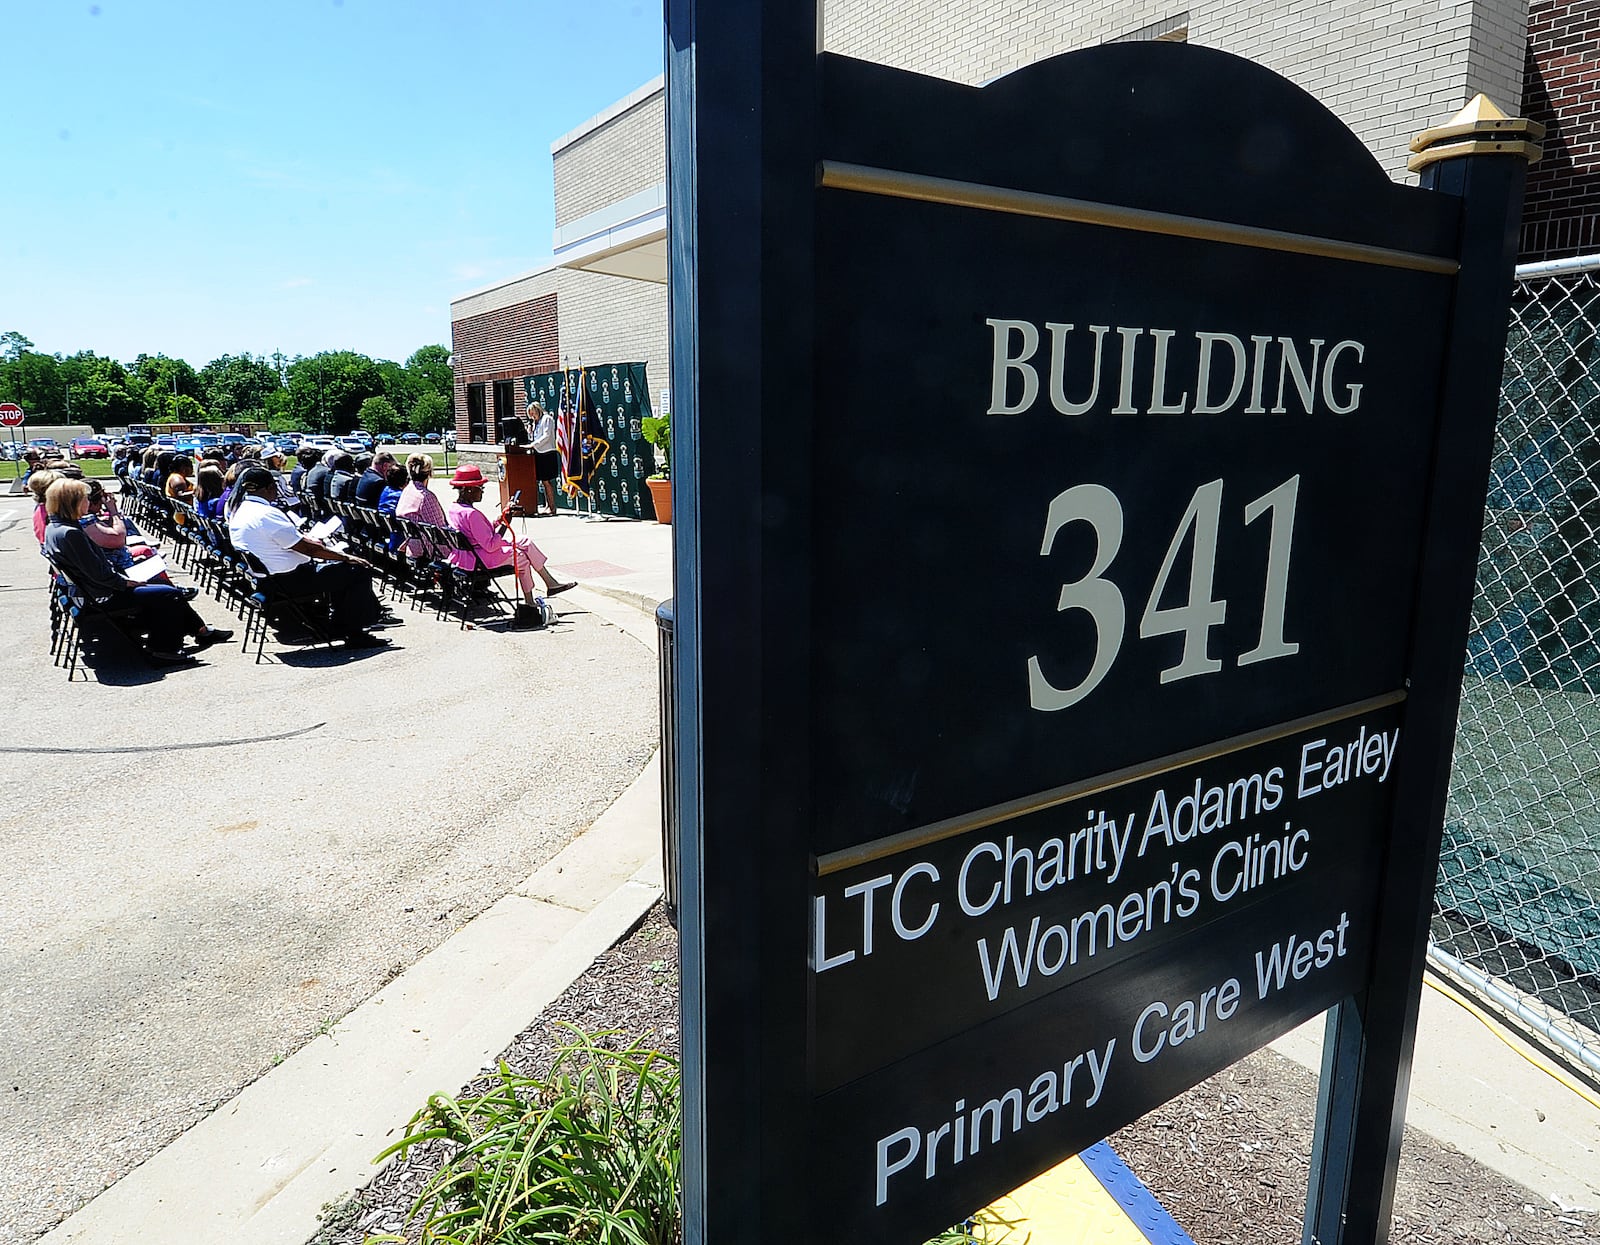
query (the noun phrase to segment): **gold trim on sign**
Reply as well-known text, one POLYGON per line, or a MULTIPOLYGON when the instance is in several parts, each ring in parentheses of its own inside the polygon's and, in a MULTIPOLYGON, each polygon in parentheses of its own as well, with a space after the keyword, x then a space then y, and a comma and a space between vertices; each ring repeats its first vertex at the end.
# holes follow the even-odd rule
POLYGON ((1221 740, 910 830, 815 858, 818 878, 915 850, 982 828, 1044 810, 1200 762, 1217 759, 1239 751, 1398 704, 1407 698, 1403 689, 1358 702, 1221 740))
POLYGON ((1512 138, 1523 137, 1537 142, 1545 136, 1546 126, 1530 119, 1510 117, 1485 95, 1480 92, 1462 109, 1443 125, 1426 129, 1417 135, 1410 144, 1410 151, 1418 152, 1445 140, 1475 135, 1486 137, 1512 138))
POLYGON ((1409 172, 1418 172, 1432 164, 1445 160, 1480 154, 1505 154, 1523 156, 1530 165, 1542 159, 1542 148, 1540 144, 1523 139, 1479 139, 1437 144, 1411 157, 1407 165, 1409 172))
POLYGON ((823 160, 818 167, 818 183, 821 187, 1136 231, 1453 276, 1460 268, 1455 259, 1205 219, 1145 210, 834 161, 823 160))

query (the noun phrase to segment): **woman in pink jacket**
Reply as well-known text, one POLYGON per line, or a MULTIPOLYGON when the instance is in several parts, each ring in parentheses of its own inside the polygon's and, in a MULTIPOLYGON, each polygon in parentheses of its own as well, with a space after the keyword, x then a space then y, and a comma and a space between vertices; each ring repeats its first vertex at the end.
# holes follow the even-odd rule
POLYGON ((466 536, 473 551, 453 550, 449 555, 452 565, 469 570, 474 568, 473 552, 484 567, 493 569, 514 563, 525 603, 531 604, 534 598, 533 585, 535 574, 542 580, 548 593, 554 595, 576 586, 575 582, 557 582, 548 570, 545 556, 529 538, 509 536, 507 515, 494 524, 476 506, 483 496, 485 481, 480 468, 475 465, 459 466, 449 483, 457 490, 457 500, 446 508, 449 525, 466 536))

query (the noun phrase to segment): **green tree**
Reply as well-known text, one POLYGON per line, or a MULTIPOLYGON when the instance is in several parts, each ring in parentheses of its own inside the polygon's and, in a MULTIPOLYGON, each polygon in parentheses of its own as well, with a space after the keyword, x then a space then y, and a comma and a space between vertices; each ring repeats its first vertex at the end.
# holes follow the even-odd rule
POLYGON ((26 338, 10 332, 0 340, 0 401, 14 402, 22 407, 29 422, 43 424, 65 422, 68 394, 66 378, 58 358, 32 350, 26 338))
POLYGON ((453 425, 450 403, 443 395, 430 390, 419 397, 408 413, 407 430, 421 434, 429 432, 440 432, 453 425))
POLYGON ((149 422, 158 423, 178 423, 191 424, 208 422, 210 418, 204 406, 196 399, 186 394, 173 395, 169 391, 160 404, 161 409, 159 414, 151 416, 149 422))
POLYGON ((443 345, 429 345, 418 348, 406 361, 406 369, 427 382, 429 386, 437 392, 448 394, 453 391, 453 371, 450 365, 451 351, 443 345))
POLYGON ((387 434, 392 435, 400 431, 400 419, 394 405, 386 396, 378 395, 364 399, 358 413, 358 426, 368 432, 374 434, 387 434))
POLYGON ((143 396, 125 368, 114 359, 98 356, 92 351, 81 351, 61 361, 61 369, 68 383, 72 423, 90 423, 97 431, 104 432, 107 428, 142 421, 146 416, 143 396))
MULTIPOLYGON (((173 397, 191 399, 198 407, 202 403, 203 393, 198 374, 186 361, 159 354, 153 356, 141 353, 128 370, 135 383, 136 395, 141 401, 149 419, 162 422, 172 422, 175 418, 173 397)), ((202 408, 200 419, 206 418, 202 408)))
POLYGON ((247 412, 265 407, 269 396, 283 387, 278 370, 270 360, 254 358, 247 352, 237 356, 224 355, 206 364, 199 373, 205 403, 213 418, 220 420, 244 420, 247 412))
POLYGON ((308 357, 298 357, 288 365, 289 408, 302 428, 317 432, 348 431, 356 426, 361 405, 367 398, 383 394, 382 376, 377 364, 366 355, 348 351, 331 351, 308 357))
POLYGON ((0 334, 0 363, 8 363, 15 362, 22 353, 33 350, 35 344, 19 332, 13 330, 0 334))
POLYGON ((425 392, 433 392, 445 397, 447 412, 446 423, 454 423, 454 383, 453 370, 450 364, 451 352, 444 345, 428 345, 418 349, 407 359, 406 370, 416 383, 415 392, 418 398, 425 392))

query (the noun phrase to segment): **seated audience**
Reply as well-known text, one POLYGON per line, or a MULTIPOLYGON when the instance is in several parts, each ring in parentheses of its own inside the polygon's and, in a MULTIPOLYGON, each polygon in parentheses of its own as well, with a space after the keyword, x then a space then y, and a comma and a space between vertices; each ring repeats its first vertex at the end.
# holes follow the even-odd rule
POLYGON ((149 482, 164 493, 166 480, 172 473, 174 461, 179 457, 175 451, 163 450, 157 453, 152 476, 149 482))
MULTIPOLYGON (((90 494, 87 514, 80 524, 87 536, 99 547, 118 570, 125 571, 138 562, 155 555, 159 552, 138 529, 132 520, 121 515, 113 496, 99 485, 99 481, 89 481, 90 494)), ((166 571, 144 581, 171 584, 171 579, 166 571)))
POLYGON ((230 639, 233 632, 207 626, 189 603, 197 593, 194 589, 180 589, 168 584, 140 584, 128 579, 79 526, 88 511, 90 487, 82 481, 59 479, 46 492, 46 507, 49 515, 44 552, 88 600, 105 608, 133 611, 133 627, 145 637, 148 657, 162 663, 185 661, 184 640, 192 635, 199 650, 230 639))
POLYGON ((408 474, 406 468, 400 466, 391 460, 386 473, 385 485, 380 494, 375 508, 381 513, 396 514, 399 500, 408 483, 408 474))
POLYGON ((355 500, 361 505, 373 508, 377 508, 387 480, 388 473, 397 463, 391 451, 383 450, 372 456, 370 463, 360 475, 355 487, 355 500))
POLYGON ((307 471, 322 459, 323 451, 317 447, 308 445, 297 450, 296 456, 297 464, 290 474, 289 481, 289 488, 297 497, 302 491, 302 482, 307 471))
MULTIPOLYGON (((407 458, 406 471, 409 481, 396 504, 395 513, 397 517, 440 528, 449 526, 448 519, 442 504, 427 486, 433 470, 433 461, 430 455, 414 453, 407 458)), ((431 558, 443 554, 443 550, 433 548, 420 539, 411 538, 404 543, 406 556, 413 559, 431 558)))
POLYGON ((322 451, 305 473, 299 491, 307 518, 319 518, 328 512, 329 484, 337 451, 322 451))
POLYGON ((330 633, 351 648, 379 647, 387 642, 366 630, 378 622, 383 612, 372 590, 373 567, 363 559, 303 535, 276 504, 277 488, 270 471, 255 465, 241 473, 229 504, 228 529, 234 547, 253 556, 265 571, 259 582, 269 601, 274 592, 297 595, 324 594, 329 600, 330 633))
POLYGON ((334 452, 327 490, 329 499, 350 503, 355 502, 355 488, 357 477, 354 460, 348 453, 334 452))
POLYGON ((169 474, 165 477, 164 492, 167 497, 175 501, 191 502, 194 494, 194 462, 188 455, 174 455, 169 474))
MULTIPOLYGON (((282 509, 295 505, 296 495, 281 472, 285 458, 284 451, 273 444, 260 453, 259 464, 272 473, 278 489, 278 504, 282 509)), ((255 461, 243 457, 235 467, 235 473, 250 465, 256 465, 255 461)))
POLYGON ((26 486, 35 501, 35 508, 32 516, 34 533, 40 546, 44 545, 48 519, 45 499, 48 488, 58 479, 63 478, 57 471, 41 468, 37 468, 24 478, 26 486))
POLYGON ((534 600, 533 584, 535 573, 543 581, 547 592, 553 595, 574 588, 577 583, 556 581, 547 569, 545 556, 528 537, 508 537, 509 518, 503 513, 498 522, 492 523, 476 506, 483 496, 485 481, 481 471, 475 464, 458 468, 450 482, 457 492, 457 500, 446 509, 449 525, 466 536, 472 547, 471 551, 453 549, 448 556, 453 566, 467 570, 475 568, 474 551, 477 561, 490 570, 513 564, 526 605, 534 600))
POLYGON ((227 487, 226 477, 221 467, 208 459, 200 468, 195 478, 192 498, 195 509, 202 517, 220 521, 225 517, 222 508, 227 487))

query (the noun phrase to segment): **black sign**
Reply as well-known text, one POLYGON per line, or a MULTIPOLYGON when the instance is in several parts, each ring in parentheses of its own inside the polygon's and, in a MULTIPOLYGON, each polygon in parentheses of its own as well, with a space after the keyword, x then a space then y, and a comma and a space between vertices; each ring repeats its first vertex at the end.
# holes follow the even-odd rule
MULTIPOLYGON (((1203 978, 1206 962, 1228 957, 1221 941, 1232 938, 1243 911, 1268 904, 1297 917, 1315 896, 1349 916, 1371 914, 1400 730, 1397 706, 1301 730, 1292 735, 1128 782, 821 877, 814 909, 816 1086, 824 1092, 1170 944, 1191 945, 1185 960, 1203 978)), ((1260 1002, 1268 1002, 1277 952, 1262 948, 1260 1002)), ((1365 963, 1348 936, 1340 938, 1339 959, 1365 963)), ((1349 992, 1321 990, 1322 1008, 1349 992)))
MULTIPOLYGON (((1480 196, 1500 224, 1474 224, 1471 195, 1397 186, 1335 117, 1286 81, 1236 58, 1179 45, 1119 45, 1054 59, 976 89, 832 56, 800 54, 804 16, 689 3, 670 7, 674 220, 696 222, 674 241, 678 600, 689 1240, 811 1238, 798 1207, 828 1207, 826 1233, 844 1241, 919 1241, 1330 1006, 1354 1018, 1386 999, 1382 1026, 1349 1021, 1359 1069, 1409 1057, 1411 989, 1442 796, 1493 397, 1481 359, 1503 325, 1508 181, 1480 196), (709 62, 739 73, 713 88, 709 62)), ((1386 1215, 1388 1191, 1358 1175, 1404 1076, 1327 1083, 1311 1218, 1360 1225, 1386 1215)))

